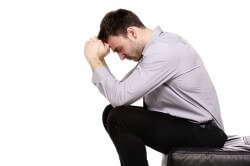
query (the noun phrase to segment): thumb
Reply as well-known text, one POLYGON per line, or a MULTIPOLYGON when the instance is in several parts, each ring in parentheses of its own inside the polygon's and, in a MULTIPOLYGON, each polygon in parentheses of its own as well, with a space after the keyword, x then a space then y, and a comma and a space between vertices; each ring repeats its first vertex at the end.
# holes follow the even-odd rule
POLYGON ((104 47, 107 52, 111 51, 110 50, 109 44, 105 43, 104 42, 104 47))
POLYGON ((109 48, 109 44, 108 43, 104 43, 104 46, 107 50, 109 48))

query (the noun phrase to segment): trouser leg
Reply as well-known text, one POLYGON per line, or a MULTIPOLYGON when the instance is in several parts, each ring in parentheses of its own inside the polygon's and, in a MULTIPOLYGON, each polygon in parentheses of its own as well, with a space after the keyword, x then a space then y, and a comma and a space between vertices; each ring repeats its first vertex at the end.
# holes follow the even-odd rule
POLYGON ((105 129, 108 133, 107 128, 107 124, 106 126, 107 122, 107 119, 110 112, 113 108, 111 104, 110 104, 106 106, 103 112, 102 117, 102 121, 105 129))
MULTIPOLYGON (((107 119, 109 115, 109 114, 113 108, 111 104, 110 104, 106 106, 103 112, 102 117, 102 121, 105 129, 108 133, 107 126, 107 119)), ((121 166, 123 166, 122 161, 121 163, 121 158, 120 161, 121 166)))
MULTIPOLYGON (((116 127, 114 127, 108 126, 113 122, 107 122, 113 120, 110 120, 117 117, 113 117, 113 113, 117 111, 117 108, 114 109, 111 105, 108 105, 104 110, 102 118, 104 127, 110 136, 110 137, 114 144, 119 155, 121 166, 148 166, 147 158, 146 153, 146 149, 145 145, 141 139, 129 131, 124 132, 116 131, 116 127), (118 134, 117 135, 114 139, 114 135, 118 134), (121 138, 123 137, 127 137, 125 139, 121 138)), ((141 108, 139 107, 133 106, 135 107, 133 108, 141 108)), ((117 121, 121 121, 119 120, 117 119, 117 121)))
POLYGON ((121 106, 114 109, 110 108, 108 112, 106 108, 103 114, 103 119, 104 125, 110 136, 114 144, 119 155, 120 160, 123 166, 146 166, 148 165, 146 153, 146 145, 159 152, 167 154, 169 150, 175 147, 186 147, 190 146, 195 147, 218 147, 223 146, 226 140, 226 137, 223 131, 214 126, 209 124, 204 128, 200 127, 200 125, 193 123, 181 118, 174 117, 164 113, 147 110, 139 107, 129 106, 121 106))

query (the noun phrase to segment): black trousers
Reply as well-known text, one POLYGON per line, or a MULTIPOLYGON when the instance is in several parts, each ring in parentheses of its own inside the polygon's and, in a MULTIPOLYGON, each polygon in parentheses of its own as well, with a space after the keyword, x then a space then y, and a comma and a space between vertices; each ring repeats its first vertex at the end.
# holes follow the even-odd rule
POLYGON ((209 122, 201 125, 202 124, 193 123, 185 119, 176 117, 163 113, 149 110, 143 107, 133 106, 121 106, 114 108, 110 104, 104 109, 103 116, 103 122, 104 126, 116 148, 120 160, 121 166, 148 166, 146 151, 146 146, 147 146, 159 152, 166 154, 173 148, 178 147, 222 147, 227 139, 226 134, 220 129, 209 122))

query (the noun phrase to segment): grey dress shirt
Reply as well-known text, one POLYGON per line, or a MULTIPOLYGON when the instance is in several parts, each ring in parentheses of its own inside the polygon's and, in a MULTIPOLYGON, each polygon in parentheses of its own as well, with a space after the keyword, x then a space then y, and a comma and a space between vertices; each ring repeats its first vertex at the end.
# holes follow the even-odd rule
POLYGON ((195 123, 204 123, 212 120, 215 125, 224 130, 218 99, 215 88, 203 63, 201 58, 192 46, 184 39, 178 35, 163 31, 158 25, 154 30, 142 53, 142 57, 134 68, 124 76, 122 80, 117 80, 112 74, 107 66, 100 66, 95 69, 92 76, 92 82, 114 107, 125 105, 130 105, 143 97, 148 109, 154 111, 166 113, 177 117, 184 118, 195 123))

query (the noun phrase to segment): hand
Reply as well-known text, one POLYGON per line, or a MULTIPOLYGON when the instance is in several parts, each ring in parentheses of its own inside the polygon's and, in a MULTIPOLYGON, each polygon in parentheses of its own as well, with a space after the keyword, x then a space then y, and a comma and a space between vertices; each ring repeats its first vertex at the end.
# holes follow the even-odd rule
POLYGON ((84 49, 84 54, 87 60, 90 61, 94 59, 96 59, 103 60, 105 56, 109 54, 110 50, 110 48, 108 44, 101 41, 102 40, 97 39, 97 37, 93 37, 95 38, 91 38, 87 41, 86 41, 84 49))

